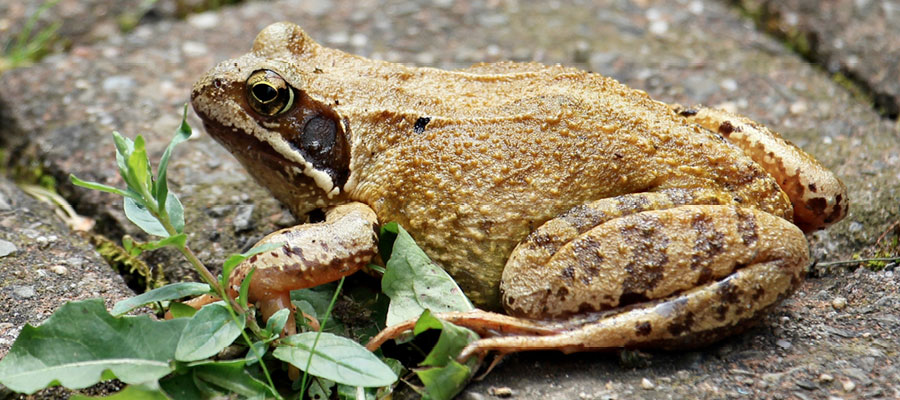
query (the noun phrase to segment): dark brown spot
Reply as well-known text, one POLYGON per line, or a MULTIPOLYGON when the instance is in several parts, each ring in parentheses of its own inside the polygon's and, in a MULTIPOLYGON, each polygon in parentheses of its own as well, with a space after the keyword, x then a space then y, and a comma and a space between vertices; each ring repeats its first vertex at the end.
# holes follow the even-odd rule
POLYGON ((650 321, 642 321, 644 322, 639 322, 635 324, 635 334, 638 336, 648 336, 652 331, 652 327, 650 321))
POLYGON ((728 136, 735 130, 733 125, 728 121, 724 121, 718 128, 718 133, 722 134, 727 137, 728 136))
MULTIPOLYGON (((701 267, 708 270, 711 259, 720 254, 724 251, 725 243, 723 234, 715 230, 714 226, 709 217, 703 214, 696 214, 692 221, 692 227, 696 233, 696 237, 692 256, 691 269, 694 270, 701 267)), ((704 274, 705 273, 701 273, 701 278, 704 274)))
POLYGON ((764 287, 760 286, 758 286, 752 295, 752 300, 756 301, 760 299, 766 292, 764 287))
POLYGON ((698 114, 698 110, 694 109, 684 109, 680 111, 677 114, 683 117, 690 117, 694 116, 698 114))
POLYGON ((619 197, 618 196, 616 205, 622 216, 638 213, 645 210, 649 204, 649 200, 645 196, 638 194, 633 195, 627 195, 619 197))
POLYGON ((758 240, 758 230, 754 216, 749 212, 744 211, 739 208, 736 208, 737 224, 737 228, 745 245, 749 247, 754 245, 758 240))
POLYGON ((516 299, 513 297, 507 297, 506 300, 507 305, 512 306, 514 305, 516 299))
POLYGON ((251 256, 249 260, 250 263, 254 263, 256 262, 258 258, 258 254, 254 254, 256 255, 251 256))
POLYGON ((675 316, 672 321, 667 327, 667 331, 673 336, 678 336, 686 332, 690 332, 692 327, 694 326, 694 313, 687 311, 687 304, 688 300, 685 298, 680 298, 670 302, 673 309, 672 311, 675 316))
POLYGON ((620 299, 620 305, 626 305, 638 301, 647 301, 646 293, 654 288, 663 277, 664 266, 668 261, 666 250, 669 240, 665 233, 665 229, 657 218, 652 216, 637 214, 622 229, 623 240, 631 247, 630 262, 625 266, 626 276, 623 283, 623 293, 620 299))
POLYGON ((429 117, 420 117, 415 121, 414 126, 414 133, 419 134, 423 133, 427 124, 430 122, 431 118, 429 117))
POLYGON ((743 292, 740 288, 732 283, 730 279, 726 279, 716 284, 716 294, 720 300, 718 302, 717 306, 714 308, 716 312, 716 319, 720 321, 724 321, 728 312, 731 308, 731 307, 739 305, 743 292))
POLYGON ((580 234, 608 220, 609 218, 604 212, 597 210, 586 205, 579 205, 573 207, 569 210, 558 217, 568 223, 580 234))
POLYGON ((573 281, 574 273, 574 266, 570 265, 571 266, 568 266, 562 270, 560 276, 565 280, 569 282, 573 281))
POLYGON ((560 287, 556 294, 560 302, 561 301, 565 301, 566 297, 569 293, 569 290, 564 286, 560 287))
POLYGON ((276 258, 280 257, 279 256, 278 252, 272 251, 274 252, 270 252, 271 257, 276 258))
POLYGON ((826 199, 822 198, 813 198, 807 202, 807 206, 812 210, 815 215, 823 215, 827 207, 827 203, 826 199))

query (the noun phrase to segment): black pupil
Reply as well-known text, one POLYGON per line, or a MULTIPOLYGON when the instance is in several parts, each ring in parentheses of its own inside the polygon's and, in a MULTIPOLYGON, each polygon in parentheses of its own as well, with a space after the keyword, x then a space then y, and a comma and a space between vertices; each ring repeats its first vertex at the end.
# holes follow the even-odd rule
POLYGON ((254 96, 260 101, 264 103, 269 102, 273 100, 277 97, 278 91, 273 87, 269 84, 265 83, 255 84, 252 90, 254 96))

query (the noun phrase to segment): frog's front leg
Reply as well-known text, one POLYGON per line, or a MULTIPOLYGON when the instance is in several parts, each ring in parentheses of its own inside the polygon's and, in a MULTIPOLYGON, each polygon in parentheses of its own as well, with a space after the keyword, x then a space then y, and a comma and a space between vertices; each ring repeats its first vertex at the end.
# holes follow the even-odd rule
POLYGON ((626 347, 682 348, 700 346, 745 329, 766 310, 791 292, 800 283, 808 257, 807 243, 800 229, 784 219, 753 209, 727 205, 675 205, 661 199, 661 194, 649 193, 602 200, 587 206, 589 217, 575 218, 571 213, 550 221, 530 235, 514 252, 504 271, 502 287, 504 305, 511 314, 532 319, 555 319, 544 326, 560 333, 541 336, 507 336, 482 339, 468 347, 463 356, 491 351, 509 352, 529 350, 556 349, 568 352, 626 347), (547 238, 549 233, 566 231, 575 238, 563 244, 547 238), (593 220, 601 222, 579 234, 573 221, 593 220))
MULTIPOLYGON (((326 211, 325 221, 300 225, 276 231, 260 240, 257 244, 284 243, 277 249, 252 256, 234 269, 229 281, 228 294, 235 298, 242 282, 252 268, 256 268, 249 285, 248 300, 256 305, 265 320, 277 311, 284 308, 293 309, 290 300, 290 291, 324 284, 351 274, 369 263, 377 252, 377 241, 376 230, 377 218, 373 210, 365 204, 356 202, 334 207, 326 211)), ((286 333, 295 333, 293 318, 289 318, 286 333)))

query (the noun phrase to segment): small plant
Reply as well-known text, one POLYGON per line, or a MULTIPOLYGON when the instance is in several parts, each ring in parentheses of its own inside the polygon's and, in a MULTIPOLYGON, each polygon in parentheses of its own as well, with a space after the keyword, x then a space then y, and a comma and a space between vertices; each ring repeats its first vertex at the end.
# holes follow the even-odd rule
MULTIPOLYGON (((65 304, 38 328, 26 324, 7 356, 0 363, 0 383, 17 392, 30 394, 47 386, 61 385, 73 389, 84 388, 115 377, 129 385, 118 395, 166 398, 203 398, 234 394, 250 398, 267 398, 331 396, 334 391, 341 398, 379 398, 391 392, 404 368, 398 361, 374 354, 353 340, 330 332, 326 325, 344 282, 342 278, 334 290, 317 288, 293 292, 294 305, 308 314, 323 316, 314 331, 304 319, 297 324, 308 331, 285 337, 280 336, 290 313, 282 309, 260 327, 253 309, 246 302, 252 271, 243 282, 237 298, 228 297, 224 290, 232 270, 245 259, 281 244, 260 246, 225 260, 222 274, 216 277, 199 261, 186 242, 183 205, 167 186, 167 166, 175 146, 191 137, 191 129, 184 120, 161 157, 155 177, 148 159, 144 139, 139 135, 134 141, 113 132, 118 169, 127 187, 122 189, 69 177, 75 185, 121 195, 127 218, 157 240, 139 244, 131 240, 123 240, 123 248, 133 258, 145 251, 171 246, 181 252, 201 276, 205 283, 185 282, 167 285, 120 302, 108 313, 101 298, 65 304), (271 372, 281 360, 305 372, 298 387, 276 386, 271 372), (169 310, 175 319, 156 321, 145 315, 129 316, 125 314, 146 304, 169 310), (223 300, 196 310, 175 301, 182 297, 210 294, 223 300)), ((437 344, 415 371, 425 387, 416 389, 426 398, 449 399, 463 388, 477 367, 477 359, 462 364, 454 360, 463 347, 478 338, 475 333, 435 318, 430 311, 467 311, 473 307, 446 273, 431 262, 403 229, 394 223, 383 226, 379 248, 387 261, 382 287, 391 300, 386 311, 387 324, 418 317, 415 334, 432 329, 441 331, 437 344)))
POLYGON ((36 61, 45 55, 53 41, 60 26, 60 22, 55 22, 36 33, 32 34, 36 24, 41 15, 57 4, 59 0, 50 0, 43 3, 38 9, 26 22, 22 29, 15 38, 10 40, 3 49, 3 53, 0 57, 0 74, 7 70, 28 65, 36 61))

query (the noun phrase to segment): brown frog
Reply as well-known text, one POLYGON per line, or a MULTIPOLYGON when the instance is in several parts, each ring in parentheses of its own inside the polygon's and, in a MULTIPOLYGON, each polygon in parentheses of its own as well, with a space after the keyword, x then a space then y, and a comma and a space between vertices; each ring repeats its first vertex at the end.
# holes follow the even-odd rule
MULTIPOLYGON (((702 345, 742 330, 799 285, 809 258, 805 234, 838 221, 848 212, 844 185, 815 159, 757 122, 719 110, 668 105, 604 76, 562 66, 506 62, 477 65, 458 71, 411 67, 363 58, 321 46, 294 24, 277 23, 260 32, 249 54, 219 64, 193 87, 192 104, 210 134, 236 156, 254 178, 300 218, 315 210, 327 210, 324 222, 303 224, 274 233, 262 241, 287 243, 280 249, 256 256, 240 266, 231 283, 237 286, 251 266, 258 268, 251 285, 251 298, 266 316, 290 304, 288 291, 334 280, 367 265, 376 253, 376 224, 395 220, 405 227, 429 256, 446 268, 476 305, 489 309, 504 308, 509 316, 482 311, 444 315, 449 319, 495 336, 477 341, 465 354, 542 349, 571 351, 632 346, 676 347, 702 345)), ((410 326, 404 323, 385 332, 372 346, 410 326)))

